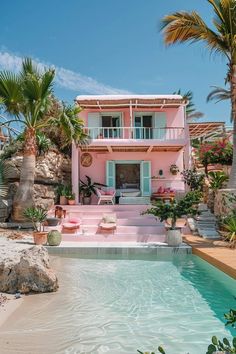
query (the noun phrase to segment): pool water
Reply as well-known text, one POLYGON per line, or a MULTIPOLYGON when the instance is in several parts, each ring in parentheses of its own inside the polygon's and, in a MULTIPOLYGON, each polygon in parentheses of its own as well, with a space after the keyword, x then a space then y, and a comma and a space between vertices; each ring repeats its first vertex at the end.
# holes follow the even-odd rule
POLYGON ((213 335, 231 338, 233 333, 231 328, 225 328, 223 314, 231 308, 236 308, 236 282, 205 262, 195 256, 189 255, 185 257, 176 257, 171 260, 136 260, 86 259, 55 257, 53 261, 53 266, 57 271, 61 288, 57 293, 37 295, 27 297, 23 304, 16 312, 0 329, 0 352, 4 354, 16 353, 49 354, 59 353, 100 354, 104 353, 113 354, 135 354, 138 350, 156 350, 159 345, 163 345, 168 354, 204 354, 213 335))

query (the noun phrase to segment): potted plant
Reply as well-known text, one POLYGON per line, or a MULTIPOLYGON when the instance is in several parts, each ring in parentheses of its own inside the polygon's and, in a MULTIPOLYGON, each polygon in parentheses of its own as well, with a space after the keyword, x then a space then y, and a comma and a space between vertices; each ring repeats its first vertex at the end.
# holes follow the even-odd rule
POLYGON ((81 179, 80 182, 80 186, 79 190, 82 197, 83 204, 85 204, 87 205, 91 203, 91 198, 92 194, 93 194, 97 195, 96 188, 107 187, 105 184, 103 184, 96 182, 92 182, 91 178, 87 175, 85 176, 87 180, 88 181, 84 182, 81 179))
POLYGON ((177 175, 177 174, 179 171, 179 169, 177 165, 176 164, 172 164, 170 167, 170 171, 172 175, 177 175))
POLYGON ((176 226, 177 219, 188 216, 193 216, 197 214, 197 207, 192 205, 196 203, 196 196, 194 196, 194 199, 187 193, 185 197, 179 200, 174 200, 170 203, 166 203, 159 201, 151 208, 147 209, 143 214, 151 214, 159 218, 161 222, 165 221, 170 220, 169 226, 167 226, 166 241, 169 246, 178 246, 182 243, 182 239, 181 228, 176 226))
POLYGON ((67 195, 67 200, 69 205, 75 205, 75 193, 72 192, 67 195))
POLYGON ((29 220, 32 222, 34 229, 33 235, 35 244, 38 245, 46 244, 47 242, 47 232, 43 232, 43 224, 46 220, 47 216, 47 210, 40 207, 29 207, 24 210, 24 216, 29 220))
POLYGON ((67 196, 71 193, 71 189, 70 186, 65 185, 61 184, 57 186, 57 191, 59 198, 59 204, 62 205, 67 205, 67 196))

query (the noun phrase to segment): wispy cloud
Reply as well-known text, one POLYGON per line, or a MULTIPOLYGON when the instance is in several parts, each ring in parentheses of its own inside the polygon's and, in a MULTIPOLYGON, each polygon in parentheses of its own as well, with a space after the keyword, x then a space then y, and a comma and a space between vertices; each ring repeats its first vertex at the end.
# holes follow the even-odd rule
MULTIPOLYGON (((33 60, 42 68, 50 66, 55 68, 56 72, 55 83, 56 81, 57 86, 74 91, 78 94, 78 93, 89 94, 127 94, 132 93, 129 91, 115 88, 97 81, 92 78, 70 70, 66 69, 62 67, 58 67, 47 63, 47 64, 37 59, 33 60)), ((12 54, 6 51, 0 51, 0 70, 9 70, 17 72, 21 69, 22 57, 12 54)))

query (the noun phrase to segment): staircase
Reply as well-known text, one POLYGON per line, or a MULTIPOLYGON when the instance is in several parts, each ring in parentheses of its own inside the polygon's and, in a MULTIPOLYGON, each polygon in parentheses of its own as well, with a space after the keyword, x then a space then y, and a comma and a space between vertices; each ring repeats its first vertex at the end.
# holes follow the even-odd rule
POLYGON ((196 220, 196 224, 197 230, 199 235, 205 239, 219 239, 220 237, 218 232, 217 231, 216 217, 215 216, 209 209, 206 204, 200 204, 199 207, 200 215, 195 218, 196 220))
POLYGON ((164 225, 153 216, 151 215, 139 215, 149 207, 146 205, 77 205, 73 206, 63 206, 63 208, 67 210, 67 218, 78 217, 81 219, 81 226, 77 234, 63 234, 63 241, 78 241, 87 242, 91 241, 96 242, 108 241, 123 242, 165 242, 165 230, 164 225), (103 214, 116 214, 117 222, 117 226, 115 232, 101 232, 98 227, 103 217, 103 214))

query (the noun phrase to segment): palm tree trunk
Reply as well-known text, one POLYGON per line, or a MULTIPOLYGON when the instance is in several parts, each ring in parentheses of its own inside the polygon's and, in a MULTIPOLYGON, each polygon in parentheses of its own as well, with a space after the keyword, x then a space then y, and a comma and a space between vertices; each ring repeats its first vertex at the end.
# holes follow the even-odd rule
POLYGON ((231 98, 232 110, 233 128, 233 161, 228 184, 228 188, 235 189, 236 189, 236 63, 231 66, 231 98))
POLYGON ((25 138, 23 155, 23 159, 21 169, 19 186, 13 201, 13 205, 12 220, 20 222, 25 220, 23 213, 24 209, 33 205, 34 203, 33 193, 34 181, 35 168, 36 158, 36 151, 37 147, 36 142, 36 136, 35 129, 31 128, 27 128, 25 132, 25 138))

